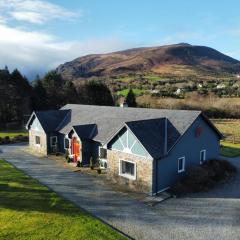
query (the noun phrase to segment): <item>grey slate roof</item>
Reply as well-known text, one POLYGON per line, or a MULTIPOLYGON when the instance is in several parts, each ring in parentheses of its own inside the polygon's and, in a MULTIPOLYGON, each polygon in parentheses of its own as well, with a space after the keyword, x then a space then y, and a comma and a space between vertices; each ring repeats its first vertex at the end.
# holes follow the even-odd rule
POLYGON ((56 130, 59 125, 64 119, 66 117, 70 110, 51 110, 49 111, 36 111, 35 113, 43 128, 45 132, 52 132, 56 130))
POLYGON ((62 128, 58 130, 64 134, 68 134, 73 126, 88 124, 97 124, 97 133, 93 140, 98 141, 104 143, 108 140, 127 122, 164 118, 167 118, 170 123, 172 123, 168 126, 175 130, 172 132, 172 137, 168 139, 169 145, 173 145, 177 137, 181 136, 190 126, 193 122, 201 113, 200 111, 172 110, 157 109, 141 108, 127 108, 115 107, 103 106, 85 105, 69 104, 60 109, 64 110, 69 109, 71 110, 71 118, 63 124, 61 123, 62 128))
POLYGON ((73 128, 81 140, 88 139, 89 139, 93 138, 96 133, 96 130, 95 130, 97 126, 95 125, 97 124, 85 124, 87 125, 83 125, 73 126, 73 128))
POLYGON ((159 118, 161 119, 156 119, 144 120, 128 122, 126 124, 128 127, 133 133, 152 157, 158 158, 164 155, 165 149, 165 126, 166 118, 159 118))

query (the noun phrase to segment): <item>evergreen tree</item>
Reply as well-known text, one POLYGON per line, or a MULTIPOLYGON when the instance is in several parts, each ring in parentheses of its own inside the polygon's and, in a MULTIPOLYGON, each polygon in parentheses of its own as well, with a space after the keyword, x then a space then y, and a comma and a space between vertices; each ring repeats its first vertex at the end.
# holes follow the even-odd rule
POLYGON ((90 81, 80 88, 80 92, 79 92, 81 99, 81 103, 93 105, 97 105, 114 106, 114 101, 111 92, 108 87, 104 84, 100 82, 94 81, 90 81))
POLYGON ((129 107, 137 107, 136 98, 134 93, 132 89, 130 89, 126 98, 126 103, 127 103, 129 107))
POLYGON ((48 108, 47 105, 47 95, 46 90, 43 86, 42 82, 38 76, 34 82, 33 89, 34 94, 33 95, 33 109, 36 110, 46 110, 48 108))
POLYGON ((77 103, 79 103, 79 98, 78 94, 74 85, 71 81, 66 81, 66 83, 65 83, 63 88, 65 99, 65 104, 72 103, 72 104, 77 103))
POLYGON ((47 98, 47 105, 48 109, 54 109, 59 108, 64 105, 65 101, 65 98, 63 90, 64 82, 60 74, 59 74, 55 71, 49 71, 42 80, 43 86, 46 90, 47 98))
POLYGON ((9 100, 11 101, 11 110, 13 115, 12 120, 22 122, 25 114, 26 114, 30 113, 32 105, 31 101, 32 99, 32 88, 27 79, 27 78, 22 75, 18 69, 15 69, 10 75, 9 83, 12 85, 12 90, 11 88, 12 95, 11 95, 9 100))

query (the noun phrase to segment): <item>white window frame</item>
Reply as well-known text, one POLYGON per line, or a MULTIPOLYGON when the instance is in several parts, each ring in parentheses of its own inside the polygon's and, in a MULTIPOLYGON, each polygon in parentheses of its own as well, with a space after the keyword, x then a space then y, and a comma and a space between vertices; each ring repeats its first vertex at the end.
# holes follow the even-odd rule
POLYGON ((185 156, 178 158, 178 173, 179 173, 185 172, 185 156), (179 169, 179 162, 182 158, 183 160, 183 162, 182 167, 183 165, 182 169, 179 169))
POLYGON ((136 180, 137 170, 137 164, 135 162, 123 159, 119 159, 119 175, 126 178, 133 180, 136 180), (134 175, 126 174, 127 173, 122 173, 122 162, 126 162, 134 164, 134 175))
POLYGON ((35 135, 35 141, 34 139, 35 143, 35 147, 36 146, 40 147, 41 145, 41 137, 37 135, 35 135), (40 143, 36 143, 36 139, 38 136, 39 140, 40 143))
POLYGON ((64 139, 64 149, 71 149, 71 147, 70 138, 66 137, 64 139), (66 148, 65 141, 67 139, 69 143, 69 148, 66 148))
POLYGON ((50 145, 51 147, 55 147, 57 145, 58 141, 57 136, 51 136, 50 139, 50 145), (55 137, 56 139, 56 145, 53 145, 53 141, 52 141, 55 137))
POLYGON ((206 160, 206 149, 204 149, 200 151, 200 164, 203 164, 206 160), (202 152, 204 153, 204 160, 201 160, 202 152))

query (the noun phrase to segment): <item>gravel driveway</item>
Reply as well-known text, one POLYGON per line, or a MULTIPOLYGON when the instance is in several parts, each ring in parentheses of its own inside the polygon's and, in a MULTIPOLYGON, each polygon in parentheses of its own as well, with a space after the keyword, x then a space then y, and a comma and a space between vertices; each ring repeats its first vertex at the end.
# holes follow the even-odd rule
POLYGON ((202 239, 213 240, 240 240, 240 158, 230 160, 238 167, 239 172, 235 179, 228 184, 223 185, 208 193, 194 194, 184 198, 178 199, 170 199, 160 203, 152 207, 117 192, 102 184, 94 177, 78 172, 77 173, 65 168, 55 161, 44 158, 38 158, 22 151, 25 146, 15 146, 0 146, 0 158, 5 158, 6 160, 55 191, 60 195, 70 200, 80 207, 85 209, 109 224, 122 231, 135 239, 147 240, 154 239, 159 240, 163 239, 170 240, 202 239))

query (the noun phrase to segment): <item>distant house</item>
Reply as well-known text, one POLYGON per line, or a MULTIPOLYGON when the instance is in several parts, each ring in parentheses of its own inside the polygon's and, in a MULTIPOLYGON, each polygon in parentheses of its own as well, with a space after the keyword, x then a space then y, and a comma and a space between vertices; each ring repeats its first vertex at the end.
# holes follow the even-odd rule
POLYGON ((80 105, 70 105, 65 106, 59 110, 53 111, 33 112, 27 124, 27 128, 29 131, 30 147, 36 152, 46 155, 53 152, 58 151, 63 153, 67 151, 74 162, 80 161, 84 165, 88 165, 91 157, 95 161, 100 160, 101 166, 107 170, 108 175, 120 184, 146 192, 153 194, 163 191, 168 188, 184 175, 187 168, 194 165, 199 165, 209 159, 218 158, 219 154, 219 141, 222 135, 206 117, 199 111, 169 110, 133 108, 80 105))
POLYGON ((175 92, 176 95, 180 95, 182 92, 182 91, 179 87, 175 92))
POLYGON ((217 89, 222 89, 226 88, 226 85, 222 83, 217 85, 217 89))

